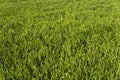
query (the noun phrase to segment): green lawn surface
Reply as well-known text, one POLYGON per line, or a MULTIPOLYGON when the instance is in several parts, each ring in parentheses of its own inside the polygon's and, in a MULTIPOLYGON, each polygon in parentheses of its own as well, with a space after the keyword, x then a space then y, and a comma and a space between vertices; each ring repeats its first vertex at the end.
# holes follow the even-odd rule
POLYGON ((120 80, 120 0, 0 0, 0 80, 120 80))

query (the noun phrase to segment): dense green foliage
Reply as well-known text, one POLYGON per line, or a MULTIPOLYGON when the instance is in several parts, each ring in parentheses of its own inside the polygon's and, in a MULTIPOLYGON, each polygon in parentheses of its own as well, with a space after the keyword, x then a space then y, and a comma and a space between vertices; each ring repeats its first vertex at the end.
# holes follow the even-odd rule
POLYGON ((120 0, 0 0, 0 80, 120 80, 120 0))

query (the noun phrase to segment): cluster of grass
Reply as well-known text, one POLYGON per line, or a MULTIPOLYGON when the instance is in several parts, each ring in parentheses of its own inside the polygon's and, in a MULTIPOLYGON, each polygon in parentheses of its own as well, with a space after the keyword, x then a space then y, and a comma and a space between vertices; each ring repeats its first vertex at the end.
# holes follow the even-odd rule
POLYGON ((120 0, 0 0, 0 80, 120 80, 120 5, 120 0))

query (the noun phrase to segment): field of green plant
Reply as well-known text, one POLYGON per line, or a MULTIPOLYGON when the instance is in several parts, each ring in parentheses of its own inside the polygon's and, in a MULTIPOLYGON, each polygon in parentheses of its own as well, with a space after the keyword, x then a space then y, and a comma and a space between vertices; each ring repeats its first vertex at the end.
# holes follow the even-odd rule
POLYGON ((120 80, 120 0, 0 0, 0 80, 120 80))

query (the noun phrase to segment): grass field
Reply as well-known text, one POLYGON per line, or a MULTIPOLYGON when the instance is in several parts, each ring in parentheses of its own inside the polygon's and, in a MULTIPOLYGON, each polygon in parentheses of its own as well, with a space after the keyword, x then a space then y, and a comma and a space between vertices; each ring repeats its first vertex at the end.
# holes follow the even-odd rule
POLYGON ((0 80, 120 80, 120 0, 0 0, 0 80))

